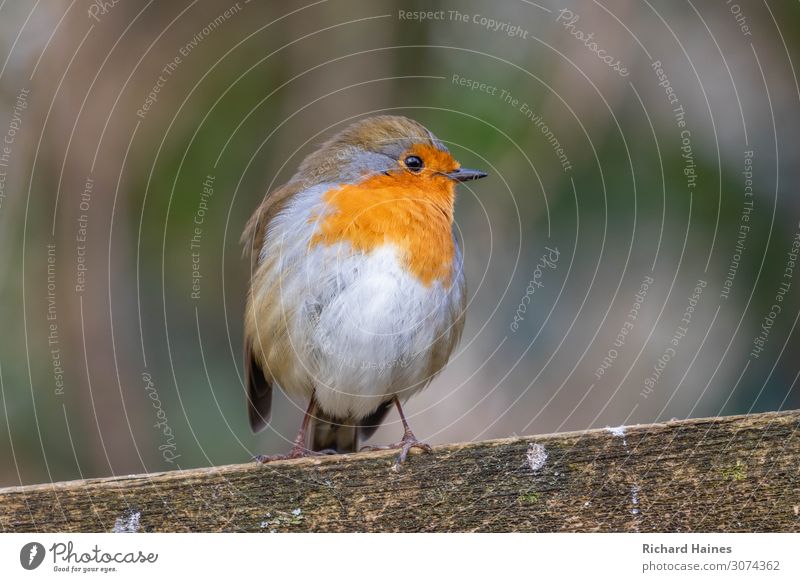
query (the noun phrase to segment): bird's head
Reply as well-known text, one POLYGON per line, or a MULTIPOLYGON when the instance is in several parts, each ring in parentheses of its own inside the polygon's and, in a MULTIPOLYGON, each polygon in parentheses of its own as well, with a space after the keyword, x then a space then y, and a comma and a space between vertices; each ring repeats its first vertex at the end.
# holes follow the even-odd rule
POLYGON ((417 122, 406 117, 385 115, 367 118, 352 124, 323 144, 321 148, 305 158, 293 180, 303 180, 309 185, 325 182, 354 184, 380 176, 379 181, 384 186, 395 185, 418 191, 444 191, 453 194, 456 183, 486 177, 486 172, 462 168, 443 144, 426 128, 417 122))

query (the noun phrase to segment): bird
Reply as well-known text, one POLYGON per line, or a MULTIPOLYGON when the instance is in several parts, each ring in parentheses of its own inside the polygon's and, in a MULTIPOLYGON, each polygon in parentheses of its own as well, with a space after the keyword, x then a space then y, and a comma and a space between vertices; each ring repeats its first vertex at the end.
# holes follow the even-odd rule
POLYGON ((360 441, 370 438, 394 405, 404 428, 400 441, 389 445, 365 447, 360 450, 397 449, 397 465, 404 462, 412 448, 431 453, 431 447, 415 438, 400 404, 430 384, 446 365, 462 335, 466 308, 466 289, 462 250, 454 228, 456 184, 485 177, 484 171, 462 168, 442 142, 419 122, 397 114, 362 118, 339 131, 303 160, 289 181, 268 193, 247 222, 241 240, 250 258, 250 281, 244 313, 244 372, 250 428, 257 434, 270 420, 273 387, 308 403, 299 431, 289 454, 255 456, 260 463, 323 454, 358 452, 360 441))

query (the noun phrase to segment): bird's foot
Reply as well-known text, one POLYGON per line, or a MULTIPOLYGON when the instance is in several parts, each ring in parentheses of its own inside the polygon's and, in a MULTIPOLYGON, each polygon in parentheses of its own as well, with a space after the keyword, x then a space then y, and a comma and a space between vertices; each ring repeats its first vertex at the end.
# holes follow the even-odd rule
POLYGON ((396 460, 395 467, 399 467, 406 459, 409 453, 412 448, 417 448, 427 453, 432 453, 431 446, 418 440, 410 430, 405 432, 402 438, 399 442, 388 445, 376 446, 364 446, 359 451, 367 451, 388 450, 399 449, 400 453, 396 460))
POLYGON ((319 451, 314 451, 301 446, 294 446, 288 454, 262 455, 257 455, 253 457, 253 460, 259 463, 269 463, 274 461, 294 459, 316 456, 336 454, 336 451, 332 449, 326 449, 319 451))

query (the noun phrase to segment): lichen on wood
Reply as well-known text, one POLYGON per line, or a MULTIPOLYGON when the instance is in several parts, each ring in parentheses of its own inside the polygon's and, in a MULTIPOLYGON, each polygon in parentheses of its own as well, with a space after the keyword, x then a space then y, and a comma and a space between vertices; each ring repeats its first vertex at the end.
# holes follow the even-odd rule
POLYGON ((409 531, 420 532, 487 531, 543 532, 558 531, 800 531, 800 411, 729 417, 710 418, 440 446, 431 454, 412 454, 399 471, 394 469, 395 452, 373 452, 282 461, 264 465, 248 464, 0 489, 0 532, 187 531, 336 532, 353 531, 409 531))

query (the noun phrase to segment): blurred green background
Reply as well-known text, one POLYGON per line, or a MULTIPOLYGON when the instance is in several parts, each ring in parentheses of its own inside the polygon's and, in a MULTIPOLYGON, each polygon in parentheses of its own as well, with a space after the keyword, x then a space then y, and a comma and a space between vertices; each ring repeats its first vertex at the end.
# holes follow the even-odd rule
MULTIPOLYGON (((242 314, 249 273, 238 239, 246 220, 266 193, 289 178, 306 153, 353 120, 376 113, 408 114, 435 132, 465 166, 489 170, 490 178, 460 188, 456 225, 464 245, 470 302, 465 338, 447 370, 406 408, 417 436, 435 443, 797 407, 798 291, 792 245, 798 232, 800 92, 792 62, 798 62, 800 11, 796 2, 651 2, 362 2, 335 0, 307 3, 187 1, 118 3, 8 0, 0 4, 0 316, 0 486, 241 462, 254 454, 284 451, 295 434, 304 405, 276 393, 269 430, 254 436, 248 429, 242 384, 242 314), (557 249, 558 262, 536 270, 547 249, 557 249)), ((371 442, 391 442, 401 434, 393 415, 371 442)))

